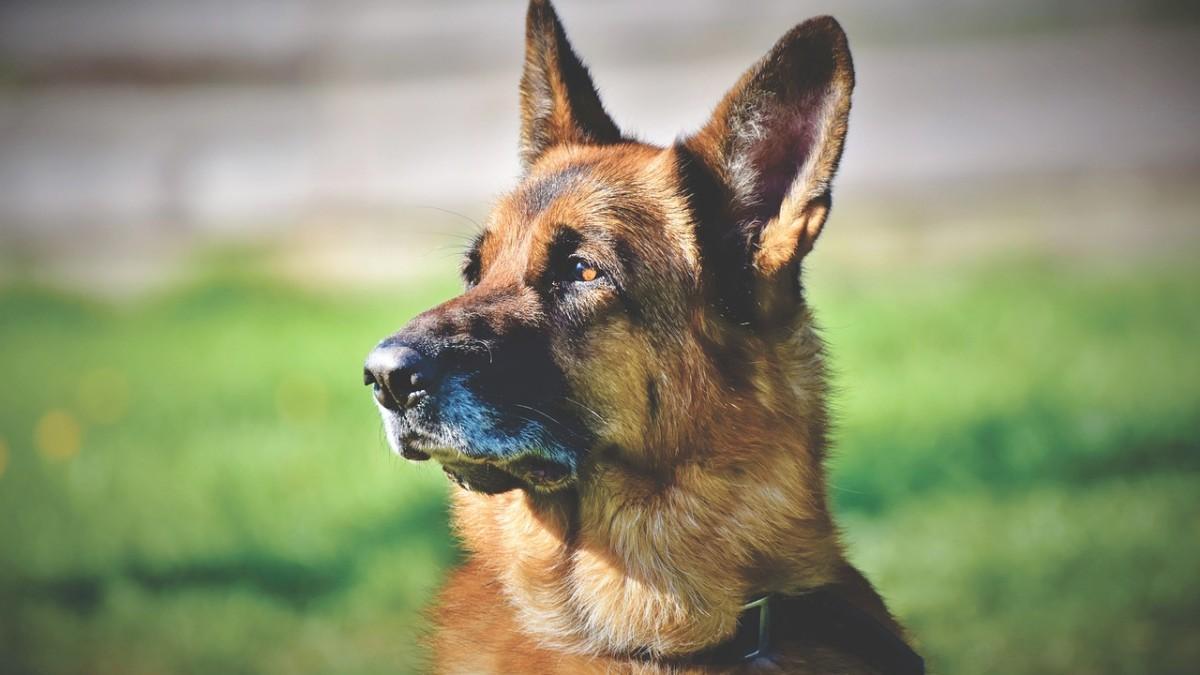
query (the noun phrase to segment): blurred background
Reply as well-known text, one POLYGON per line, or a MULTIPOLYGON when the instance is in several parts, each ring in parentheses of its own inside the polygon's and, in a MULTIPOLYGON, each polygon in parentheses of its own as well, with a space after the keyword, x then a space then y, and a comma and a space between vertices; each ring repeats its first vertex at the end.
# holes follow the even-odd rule
MULTIPOLYGON (((420 310, 457 292, 456 259, 494 197, 515 180, 517 100, 524 8, 522 0, 445 2, 388 0, 25 0, 0 4, 0 560, 0 671, 7 673, 372 673, 419 671, 423 607, 458 554, 446 524, 446 482, 438 470, 391 458, 359 369, 368 348, 420 310)), ((834 213, 806 274, 836 374, 837 454, 831 463, 834 502, 854 560, 877 584, 939 673, 1189 673, 1200 660, 1200 306, 1200 11, 1195 3, 1160 0, 655 1, 558 1, 559 12, 619 125, 657 143, 699 126, 725 89, 789 27, 812 14, 835 13, 850 36, 859 78, 834 213)))

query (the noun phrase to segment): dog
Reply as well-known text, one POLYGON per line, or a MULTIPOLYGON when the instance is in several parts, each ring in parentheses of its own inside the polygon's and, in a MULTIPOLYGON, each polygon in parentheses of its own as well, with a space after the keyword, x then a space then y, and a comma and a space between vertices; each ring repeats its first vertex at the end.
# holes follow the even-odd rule
POLYGON ((464 257, 464 293, 416 317, 369 353, 364 371, 394 451, 413 461, 435 460, 453 481, 453 522, 470 558, 449 580, 433 610, 432 670, 447 673, 682 673, 686 672, 921 673, 923 663, 873 587, 847 560, 829 509, 824 470, 829 422, 823 346, 805 297, 800 268, 824 227, 848 123, 855 74, 844 31, 830 16, 799 23, 736 82, 700 131, 663 148, 628 138, 611 120, 549 1, 532 0, 527 13, 525 60, 520 85, 520 183, 500 200, 464 257))

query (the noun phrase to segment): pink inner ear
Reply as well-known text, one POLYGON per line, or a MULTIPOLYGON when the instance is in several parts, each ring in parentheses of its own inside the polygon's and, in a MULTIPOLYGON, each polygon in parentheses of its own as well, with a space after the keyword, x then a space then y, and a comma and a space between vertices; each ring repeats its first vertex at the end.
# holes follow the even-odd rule
POLYGON ((819 96, 809 94, 787 106, 775 105, 764 116, 764 133, 753 143, 749 154, 752 166, 756 174, 754 203, 749 210, 755 219, 765 222, 778 215, 782 203, 810 154, 814 149, 816 113, 820 105, 819 96))

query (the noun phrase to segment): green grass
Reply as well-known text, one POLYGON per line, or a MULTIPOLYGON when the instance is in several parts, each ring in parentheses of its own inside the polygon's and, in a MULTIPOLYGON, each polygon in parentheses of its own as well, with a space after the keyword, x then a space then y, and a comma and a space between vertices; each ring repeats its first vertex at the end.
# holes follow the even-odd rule
MULTIPOLYGON (((389 456, 357 367, 372 344, 421 308, 454 292, 453 281, 435 281, 390 292, 316 295, 265 281, 222 274, 167 294, 120 306, 24 287, 0 289, 0 467, 0 666, 4 672, 370 673, 414 670, 420 660, 420 609, 458 554, 446 529, 445 481, 435 468, 408 465, 389 456)), ((1200 361, 1194 353, 1200 332, 1200 276, 1183 263, 1089 268, 1026 262, 967 269, 839 273, 818 267, 809 277, 837 375, 838 452, 832 467, 835 499, 852 552, 917 635, 936 673, 1187 673, 1200 659, 1200 509, 1200 361)))

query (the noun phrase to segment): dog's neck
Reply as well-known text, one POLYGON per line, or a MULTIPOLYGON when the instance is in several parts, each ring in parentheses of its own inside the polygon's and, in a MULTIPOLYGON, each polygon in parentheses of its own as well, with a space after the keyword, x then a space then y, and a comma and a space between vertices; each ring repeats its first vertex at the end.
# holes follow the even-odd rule
POLYGON ((733 633, 743 604, 754 595, 766 592, 795 593, 845 579, 847 567, 827 508, 821 460, 825 441, 822 409, 811 426, 797 425, 795 416, 779 416, 769 423, 748 414, 711 422, 703 431, 720 451, 697 453, 656 466, 641 460, 642 454, 611 448, 596 452, 575 488, 556 495, 532 495, 519 490, 492 497, 456 490, 456 524, 468 548, 483 553, 481 559, 501 562, 494 570, 523 627, 545 646, 577 653, 617 655, 638 652, 667 656, 692 653, 714 645, 733 633), (773 438, 775 446, 747 447, 754 438, 773 438), (763 424, 791 425, 784 429, 764 429, 763 424))

